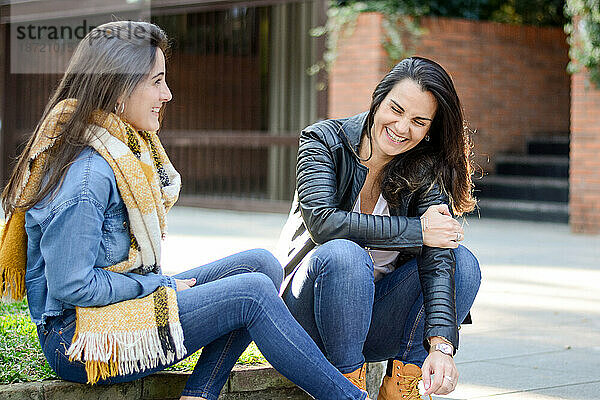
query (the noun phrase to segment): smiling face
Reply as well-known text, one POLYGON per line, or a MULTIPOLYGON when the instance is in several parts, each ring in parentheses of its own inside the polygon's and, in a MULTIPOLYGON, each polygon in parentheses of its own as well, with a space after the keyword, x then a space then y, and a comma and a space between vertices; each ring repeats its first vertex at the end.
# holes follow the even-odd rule
POLYGON ((132 125, 137 130, 157 131, 160 127, 159 116, 159 112, 163 104, 171 100, 172 96, 166 82, 166 77, 165 58, 162 50, 157 48, 156 51, 155 63, 149 74, 137 85, 129 97, 125 101, 125 108, 121 116, 126 121, 132 125))
POLYGON ((374 116, 374 122, 371 130, 373 147, 373 159, 386 164, 395 156, 411 149, 418 145, 428 132, 436 112, 437 102, 433 94, 427 91, 423 91, 419 85, 411 79, 406 78, 396 84, 383 100, 374 116))

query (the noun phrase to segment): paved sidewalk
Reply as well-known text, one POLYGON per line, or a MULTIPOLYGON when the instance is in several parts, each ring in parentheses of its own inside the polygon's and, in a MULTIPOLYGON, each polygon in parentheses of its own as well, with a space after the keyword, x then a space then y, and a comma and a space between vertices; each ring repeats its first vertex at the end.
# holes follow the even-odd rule
MULTIPOLYGON (((464 244, 476 254, 482 267, 483 282, 472 312, 474 323, 461 329, 461 345, 456 359, 461 376, 458 388, 450 395, 435 399, 486 399, 513 400, 600 399, 600 261, 600 236, 571 235, 567 225, 557 224, 503 221, 470 217, 465 226, 466 238, 464 244)), ((163 256, 165 273, 174 273, 243 250, 258 247, 273 250, 286 215, 234 212, 175 207, 169 215, 169 235, 165 243, 163 256)))

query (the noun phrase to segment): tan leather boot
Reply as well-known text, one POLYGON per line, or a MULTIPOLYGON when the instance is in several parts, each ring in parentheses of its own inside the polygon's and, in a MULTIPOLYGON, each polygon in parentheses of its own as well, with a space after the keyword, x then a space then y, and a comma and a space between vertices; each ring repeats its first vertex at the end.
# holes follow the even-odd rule
POLYGON ((423 399, 419 396, 418 383, 422 378, 422 372, 420 368, 413 364, 408 364, 404 365, 401 361, 395 360, 393 362, 393 374, 391 377, 386 374, 384 377, 377 399, 380 400, 419 400, 423 399))
POLYGON ((356 386, 366 392, 366 364, 363 364, 361 367, 354 371, 349 373, 343 374, 348 380, 356 386))

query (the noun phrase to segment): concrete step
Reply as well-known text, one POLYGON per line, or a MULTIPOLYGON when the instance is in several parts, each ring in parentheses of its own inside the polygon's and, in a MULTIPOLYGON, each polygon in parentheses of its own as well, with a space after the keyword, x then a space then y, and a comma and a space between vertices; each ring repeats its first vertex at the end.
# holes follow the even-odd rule
POLYGON ((528 177, 505 175, 490 175, 474 181, 476 197, 481 199, 488 198, 505 199, 526 200, 552 202, 560 202, 567 203, 569 195, 569 184, 568 179, 562 178, 532 177, 528 177))
POLYGON ((562 135, 543 137, 535 138, 528 141, 527 149, 527 153, 531 155, 554 155, 569 156, 569 148, 570 140, 568 134, 566 135, 562 135))
MULTIPOLYGON (((8 385, 0 385, 0 399, 12 400, 29 399, 42 400, 75 399, 98 400, 178 400, 190 373, 170 372, 158 372, 136 381, 112 385, 97 385, 93 386, 57 380, 38 382, 19 383, 8 385)), ((256 366, 235 367, 220 395, 218 400, 307 400, 311 398, 303 391, 278 373, 269 364, 256 366)))
POLYGON ((534 221, 554 222, 559 223, 568 223, 568 204, 564 203, 534 201, 520 200, 493 199, 481 199, 479 202, 479 209, 472 214, 476 215, 478 214, 483 218, 495 218, 534 221))
MULTIPOLYGON (((132 382, 110 385, 88 385, 57 380, 0 385, 0 400, 19 400, 23 399, 42 400, 72 400, 76 399, 97 400, 178 400, 191 372, 161 371, 132 382)), ((250 366, 235 366, 217 400, 307 400, 313 398, 286 378, 281 375, 271 366, 267 364, 250 366)), ((374 399, 385 371, 384 363, 367 363, 367 387, 374 399)))
POLYGON ((511 175, 532 176, 545 177, 568 178, 569 168, 569 158, 565 156, 552 156, 530 155, 498 155, 496 158, 496 171, 497 175, 511 175))

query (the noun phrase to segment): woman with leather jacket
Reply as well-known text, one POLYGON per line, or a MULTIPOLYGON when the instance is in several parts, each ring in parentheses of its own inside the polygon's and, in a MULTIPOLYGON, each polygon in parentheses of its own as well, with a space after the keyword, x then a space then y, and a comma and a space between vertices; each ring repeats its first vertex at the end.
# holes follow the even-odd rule
POLYGON ((281 295, 294 316, 307 331, 332 363, 358 386, 364 388, 365 361, 389 361, 378 400, 418 398, 417 383, 423 379, 426 394, 447 394, 454 390, 459 376, 453 358, 458 346, 458 327, 466 318, 479 288, 480 274, 477 259, 459 243, 463 238, 463 229, 453 217, 473 210, 476 202, 472 195, 470 151, 471 144, 463 119, 460 101, 450 77, 440 65, 428 59, 413 57, 399 62, 374 89, 370 111, 348 118, 321 121, 310 126, 301 132, 297 165, 297 189, 290 216, 282 233, 279 248, 286 275, 281 295))

